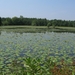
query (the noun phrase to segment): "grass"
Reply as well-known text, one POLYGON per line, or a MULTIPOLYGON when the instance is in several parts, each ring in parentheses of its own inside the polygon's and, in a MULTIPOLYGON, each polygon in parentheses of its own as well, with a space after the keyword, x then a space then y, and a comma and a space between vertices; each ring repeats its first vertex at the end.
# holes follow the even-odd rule
MULTIPOLYGON (((0 29, 2 28, 7 29, 5 28, 9 29, 13 28, 11 29, 18 28, 42 28, 43 29, 48 27, 46 26, 16 26, 18 25, 14 26, 15 25, 11 26, 1 26, 0 29)), ((56 26, 55 28, 64 29, 74 29, 75 31, 75 27, 60 27, 56 26)), ((51 26, 50 28, 52 28, 51 26)))
POLYGON ((47 26, 1 26, 0 28, 5 29, 14 29, 19 28, 17 29, 21 28, 19 29, 31 28, 47 28, 47 26))
POLYGON ((65 32, 66 31, 75 32, 75 27, 60 27, 56 26, 54 29, 53 27, 47 28, 47 26, 1 26, 0 29, 0 31, 5 30, 6 31, 10 31, 19 32, 17 31, 22 32, 39 32, 37 31, 41 32, 42 30, 42 32, 47 31, 53 31, 60 32, 64 31, 65 32))
POLYGON ((24 61, 23 65, 22 65, 16 61, 17 60, 12 61, 11 67, 12 67, 10 71, 11 72, 5 73, 0 73, 0 75, 75 75, 75 63, 73 64, 72 62, 71 66, 68 66, 66 63, 65 65, 63 59, 60 63, 60 64, 57 65, 57 62, 54 62, 49 58, 44 62, 41 61, 41 59, 36 59, 29 57, 22 60, 24 61))

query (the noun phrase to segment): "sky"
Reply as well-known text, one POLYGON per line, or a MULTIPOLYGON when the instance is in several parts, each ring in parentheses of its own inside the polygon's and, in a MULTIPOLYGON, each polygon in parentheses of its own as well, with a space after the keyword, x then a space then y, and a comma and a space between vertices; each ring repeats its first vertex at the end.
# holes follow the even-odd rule
POLYGON ((50 20, 53 19, 69 20, 75 20, 75 0, 0 0, 0 16, 3 17, 12 17, 17 16, 18 18, 21 14, 23 17, 34 18, 45 18, 50 20))

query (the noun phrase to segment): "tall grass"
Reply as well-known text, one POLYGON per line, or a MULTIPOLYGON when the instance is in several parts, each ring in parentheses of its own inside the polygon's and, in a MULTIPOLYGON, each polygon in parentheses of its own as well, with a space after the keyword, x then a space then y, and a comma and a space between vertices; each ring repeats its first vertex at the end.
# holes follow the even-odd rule
POLYGON ((37 59, 29 57, 24 59, 23 58, 23 63, 17 62, 17 60, 13 60, 11 64, 11 67, 10 72, 4 72, 6 73, 1 72, 0 75, 75 75, 75 61, 73 60, 72 64, 66 65, 68 64, 65 64, 63 59, 62 59, 60 64, 57 64, 57 62, 54 62, 50 59, 52 58, 47 58, 46 61, 42 62, 44 61, 40 61, 42 60, 40 59, 37 58, 37 59))

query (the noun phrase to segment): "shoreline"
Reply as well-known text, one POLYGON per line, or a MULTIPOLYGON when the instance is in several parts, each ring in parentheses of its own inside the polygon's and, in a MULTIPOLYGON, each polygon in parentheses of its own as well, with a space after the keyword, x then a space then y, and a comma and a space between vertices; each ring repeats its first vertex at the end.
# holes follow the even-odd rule
POLYGON ((49 28, 46 26, 0 26, 0 31, 6 31, 19 32, 47 32, 45 31, 50 32, 74 32, 75 34, 75 27, 58 27, 56 26, 55 28, 51 27, 49 28))

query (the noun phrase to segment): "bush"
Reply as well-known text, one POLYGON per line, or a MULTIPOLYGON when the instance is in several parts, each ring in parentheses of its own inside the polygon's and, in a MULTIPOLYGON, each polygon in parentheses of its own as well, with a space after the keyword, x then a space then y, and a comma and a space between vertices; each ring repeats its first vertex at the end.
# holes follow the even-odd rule
POLYGON ((53 25, 49 22, 47 25, 48 28, 53 25))

